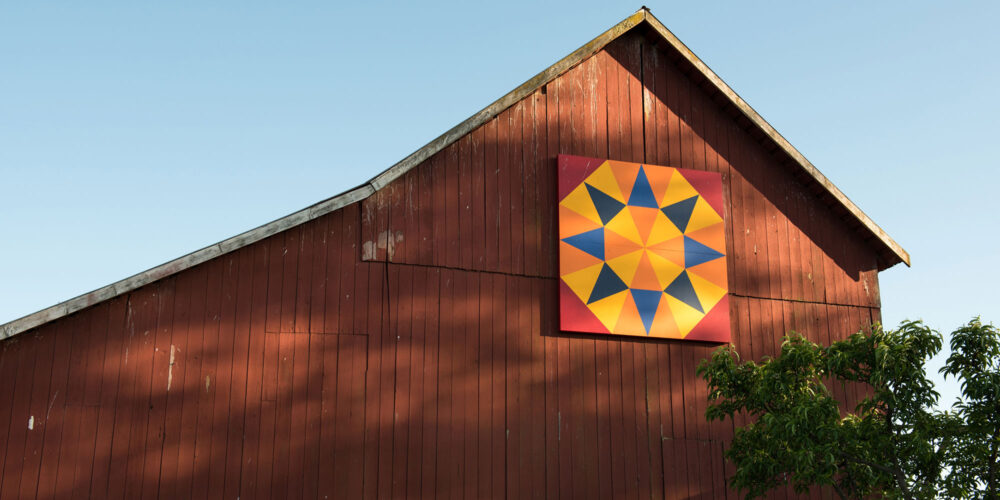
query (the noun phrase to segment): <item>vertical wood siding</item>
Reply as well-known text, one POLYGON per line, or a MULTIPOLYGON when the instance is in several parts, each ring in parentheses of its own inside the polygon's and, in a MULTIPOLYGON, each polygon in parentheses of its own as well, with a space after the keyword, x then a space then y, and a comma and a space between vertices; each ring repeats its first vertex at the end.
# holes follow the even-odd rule
MULTIPOLYGON (((803 184, 662 51, 638 34, 625 36, 436 155, 368 199, 107 302, 0 343, 0 498, 106 497, 111 498, 647 498, 732 497, 723 478, 733 470, 721 457, 733 426, 704 421, 707 391, 693 370, 715 347, 707 344, 558 333, 555 158, 562 153, 713 171, 722 174, 727 211, 733 341, 746 357, 757 359, 779 349, 781 334, 793 329, 825 344, 880 319, 875 254, 803 184)), ((860 387, 833 388, 844 401, 859 397, 860 387)))

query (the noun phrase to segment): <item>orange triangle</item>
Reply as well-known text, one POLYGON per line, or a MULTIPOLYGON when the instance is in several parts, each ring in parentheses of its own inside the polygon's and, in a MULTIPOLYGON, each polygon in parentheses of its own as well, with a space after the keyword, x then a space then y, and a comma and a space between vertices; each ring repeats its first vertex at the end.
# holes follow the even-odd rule
POLYGON ((684 237, 681 236, 647 247, 647 250, 656 254, 682 267, 685 267, 684 250, 684 237))
POLYGON ((681 335, 674 319, 671 311, 667 302, 666 297, 661 297, 650 331, 650 336, 664 338, 681 338, 681 335))
POLYGON ((559 255, 560 271, 561 276, 566 275, 602 262, 601 260, 564 242, 560 242, 560 251, 559 255))
POLYGON ((629 286, 634 289, 657 290, 662 290, 655 271, 646 252, 643 252, 636 271, 629 286))
POLYGON ((605 259, 609 260, 622 255, 633 252, 642 248, 640 245, 612 231, 605 230, 604 234, 605 242, 605 259))
POLYGON ((724 254, 726 250, 725 239, 725 230, 724 226, 721 222, 686 234, 687 236, 724 254))
POLYGON ((560 239, 569 237, 599 228, 601 225, 565 206, 560 205, 559 210, 559 235, 560 239))
POLYGON ((644 169, 656 200, 660 207, 664 207, 663 199, 669 184, 670 179, 676 170, 672 168, 667 167, 644 165, 644 169))
POLYGON ((612 332, 616 334, 631 335, 646 335, 645 329, 630 291, 626 301, 616 324, 612 332))
POLYGON ((727 268, 727 263, 725 258, 721 258, 698 265, 688 269, 689 272, 693 273, 710 282, 724 289, 728 289, 727 268))
POLYGON ((622 193, 624 200, 628 200, 639 170, 639 165, 634 163, 630 163, 614 161, 607 162, 615 177, 622 193))
POLYGON ((657 216, 661 214, 660 210, 654 208, 629 206, 627 208, 630 212, 641 239, 644 243, 648 241, 654 225, 657 220, 657 216))

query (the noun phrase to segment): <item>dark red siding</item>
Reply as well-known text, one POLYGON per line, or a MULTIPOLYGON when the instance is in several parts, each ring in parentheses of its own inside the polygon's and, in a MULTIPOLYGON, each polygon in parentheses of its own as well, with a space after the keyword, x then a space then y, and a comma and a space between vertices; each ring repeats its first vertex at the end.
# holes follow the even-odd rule
MULTIPOLYGON (((713 171, 723 174, 729 224, 730 300, 734 342, 747 358, 776 352, 782 333, 795 329, 822 343, 836 340, 880 318, 875 252, 765 148, 662 51, 639 34, 628 34, 426 161, 368 199, 107 302, 0 343, 0 498, 60 497, 173 498, 377 498, 394 497, 627 498, 726 497, 724 476, 733 472, 721 457, 732 426, 704 421, 707 391, 693 370, 715 345, 558 333, 555 158, 562 153, 713 171)), ((860 388, 836 389, 839 397, 857 397, 860 388)))

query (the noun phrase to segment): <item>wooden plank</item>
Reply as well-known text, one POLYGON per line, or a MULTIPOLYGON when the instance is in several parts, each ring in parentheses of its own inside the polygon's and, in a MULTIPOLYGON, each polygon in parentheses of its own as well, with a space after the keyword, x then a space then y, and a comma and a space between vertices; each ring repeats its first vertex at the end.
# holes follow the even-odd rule
POLYGON ((427 399, 424 387, 424 373, 427 360, 427 350, 425 344, 425 327, 428 304, 428 269, 424 267, 414 267, 412 278, 413 284, 411 322, 409 331, 411 350, 409 367, 410 379, 410 407, 409 416, 406 420, 409 436, 406 448, 406 486, 405 496, 415 498, 420 496, 423 464, 422 459, 423 431, 426 424, 426 415, 427 399))
POLYGON ((459 149, 456 143, 443 151, 445 168, 444 173, 445 190, 443 194, 446 206, 444 217, 441 221, 446 238, 446 250, 443 265, 450 267, 458 267, 460 263, 460 239, 461 235, 460 220, 460 178, 458 153, 459 149))
POLYGON ((317 444, 313 435, 307 433, 309 423, 308 404, 310 373, 309 374, 311 353, 310 344, 311 336, 307 333, 298 333, 292 336, 293 342, 293 352, 292 383, 290 389, 290 401, 291 405, 290 420, 290 434, 289 439, 290 455, 288 465, 288 477, 287 494, 288 498, 298 498, 303 497, 304 474, 307 458, 317 444))
MULTIPOLYGON (((165 411, 161 450, 161 462, 157 493, 158 497, 175 497, 178 480, 179 453, 181 447, 185 378, 185 366, 184 357, 187 353, 189 341, 191 307, 194 296, 192 292, 199 275, 193 270, 178 275, 176 279, 175 294, 171 322, 172 333, 167 360, 167 378, 165 390, 165 411)), ((108 350, 118 357, 122 354, 120 348, 109 344, 108 350)), ((92 481, 91 495, 102 496, 107 495, 106 491, 96 492, 92 481)), ((100 476, 95 463, 94 480, 100 476)), ((119 323, 112 314, 112 325, 119 323)), ((111 331, 108 338, 115 338, 111 331)), ((100 411, 104 412, 104 404, 100 411)), ((113 406, 113 400, 108 404, 113 406)))
POLYGON ((523 431, 523 417, 522 413, 523 391, 520 366, 524 363, 518 340, 520 331, 523 326, 521 312, 524 302, 519 286, 520 279, 509 277, 505 280, 507 309, 506 314, 506 330, 504 334, 504 344, 506 365, 505 382, 507 388, 505 424, 506 430, 506 489, 509 495, 520 497, 528 491, 522 486, 523 474, 521 459, 523 440, 521 435, 523 431))
POLYGON ((294 312, 294 325, 292 331, 298 333, 308 333, 311 316, 311 299, 313 260, 314 250, 313 239, 317 224, 312 222, 301 226, 301 237, 298 242, 298 252, 297 269, 295 274, 296 286, 294 312))
MULTIPOLYGON (((96 434, 100 396, 100 371, 103 367, 104 356, 106 351, 109 309, 109 303, 104 303, 82 314, 89 317, 90 327, 82 350, 74 355, 86 358, 79 376, 83 377, 82 388, 83 392, 82 397, 73 403, 78 406, 79 423, 77 443, 74 449, 75 454, 73 488, 74 495, 88 496, 92 476, 96 442, 96 434)), ((155 476, 151 485, 155 489, 155 476)), ((159 449, 153 451, 158 455, 159 449)))
MULTIPOLYGON (((281 306, 283 263, 286 248, 283 234, 271 240, 267 253, 266 310, 267 322, 265 323, 261 370, 261 400, 258 433, 255 481, 255 488, 252 495, 258 498, 266 498, 271 496, 275 458, 276 404, 278 389, 278 373, 280 341, 278 331, 281 306)), ((206 384, 206 393, 210 388, 206 384)), ((199 416, 199 428, 202 420, 199 416)), ((251 496, 251 490, 245 493, 251 496)))
POLYGON ((361 335, 344 335, 336 337, 338 341, 337 386, 337 413, 336 418, 338 459, 336 472, 343 474, 337 478, 338 490, 345 498, 359 498, 362 494, 362 457, 363 448, 358 436, 362 436, 367 407, 363 376, 367 369, 368 337, 361 335))
POLYGON ((655 47, 648 43, 640 45, 641 83, 641 92, 643 120, 643 135, 644 157, 646 162, 661 165, 659 161, 659 144, 657 140, 657 100, 655 94, 656 85, 658 78, 656 70, 655 47))
POLYGON ((437 266, 446 265, 448 241, 443 241, 440 235, 447 235, 448 213, 447 209, 449 204, 447 200, 446 163, 446 152, 442 151, 429 158, 428 168, 430 172, 432 209, 434 228, 433 236, 430 240, 433 248, 431 264, 437 266))
POLYGON ((640 458, 638 445, 637 430, 642 416, 637 410, 635 402, 642 392, 636 387, 635 366, 635 346, 633 342, 622 341, 621 346, 621 357, 623 417, 625 466, 626 483, 625 488, 629 496, 637 498, 641 495, 639 464, 640 458))
POLYGON ((616 498, 633 498, 635 491, 629 488, 626 472, 625 439, 625 425, 622 408, 623 402, 622 371, 622 342, 618 339, 607 339, 607 360, 609 404, 608 418, 610 427, 609 431, 610 443, 611 487, 612 496, 616 498))
MULTIPOLYGON (((144 479, 144 462, 152 376, 154 345, 157 330, 156 319, 163 283, 151 285, 146 294, 141 294, 141 300, 133 302, 137 313, 135 317, 135 333, 140 339, 134 353, 136 361, 131 375, 135 382, 128 400, 132 402, 132 415, 128 449, 128 458, 124 496, 130 498, 139 498, 142 494, 144 479)), ((68 435, 64 434, 63 444, 75 442, 78 438, 78 434, 72 430, 68 435)), ((70 381, 71 385, 67 391, 67 405, 70 405, 70 398, 73 391, 72 382, 77 376, 71 367, 70 381)), ((59 476, 62 481, 64 476, 63 459, 68 458, 66 452, 61 452, 59 476)), ((76 415, 66 417, 69 422, 75 422, 76 415)))
POLYGON ((417 263, 417 254, 421 244, 418 220, 419 207, 418 200, 419 179, 418 178, 420 170, 413 170, 405 175, 400 185, 403 191, 401 207, 402 213, 397 215, 396 219, 401 221, 403 237, 400 243, 401 247, 397 245, 398 262, 417 263))
MULTIPOLYGON (((222 280, 221 298, 218 315, 218 327, 208 331, 215 336, 213 349, 215 366, 215 375, 210 382, 212 397, 211 408, 208 412, 212 421, 208 447, 206 451, 208 455, 208 485, 207 494, 209 498, 218 498, 223 495, 225 484, 226 459, 229 419, 229 402, 231 387, 237 287, 239 274, 237 254, 228 254, 223 262, 224 266, 222 280)), ((288 324, 294 325, 294 318, 288 320, 288 324)))
MULTIPOLYGON (((37 329, 25 342, 31 343, 37 352, 33 366, 31 397, 28 410, 27 431, 23 453, 23 464, 21 468, 20 479, 19 498, 27 498, 35 496, 38 488, 38 481, 45 435, 48 423, 47 418, 53 374, 55 370, 54 362, 57 330, 55 325, 47 324, 37 329)), ((97 441, 103 449, 104 441, 97 441)), ((7 489, 14 489, 10 484, 7 489)), ((9 448, 5 453, 10 454, 9 448)))
POLYGON ((497 487, 492 484, 493 470, 496 466, 493 462, 494 456, 499 454, 499 450, 493 450, 491 438, 495 427, 500 427, 503 422, 494 422, 493 403, 493 375, 498 370, 493 358, 493 347, 497 338, 492 329, 492 324, 499 319, 494 316, 493 303, 497 298, 494 294, 494 275, 489 273, 479 273, 476 280, 479 286, 478 307, 478 326, 479 338, 477 349, 478 370, 476 375, 477 379, 478 410, 479 420, 475 434, 476 448, 476 476, 479 480, 475 494, 476 498, 489 498, 497 496, 497 487))
POLYGON ((544 327, 542 309, 547 288, 545 283, 550 280, 532 279, 530 293, 531 316, 530 321, 530 335, 528 339, 530 362, 528 369, 528 435, 527 447, 529 451, 527 462, 530 479, 530 489, 529 493, 532 498, 545 498, 545 423, 543 418, 545 405, 544 382, 544 327))
POLYGON ((368 264, 359 270, 356 279, 356 291, 359 298, 359 303, 368 304, 367 310, 362 323, 371 340, 369 344, 368 370, 365 379, 365 389, 366 399, 366 414, 364 436, 363 499, 375 498, 378 486, 379 454, 378 444, 382 414, 379 412, 382 398, 381 386, 380 359, 377 354, 382 348, 381 336, 383 331, 381 321, 384 316, 382 296, 385 278, 385 264, 368 264))
POLYGON ((474 223, 472 206, 474 197, 472 182, 471 159, 471 135, 467 134, 458 140, 454 146, 457 150, 458 187, 454 194, 458 197, 458 211, 456 215, 458 227, 457 237, 459 248, 459 259, 455 264, 457 268, 471 269, 474 258, 473 254, 475 249, 474 234, 474 223))
POLYGON ((39 344, 40 336, 37 332, 21 340, 21 345, 16 357, 19 361, 16 373, 9 380, 13 380, 14 389, 10 405, 10 420, 6 427, 8 431, 2 452, 7 456, 0 471, 3 476, 0 480, 0 498, 15 498, 20 486, 25 458, 25 443, 33 432, 34 423, 31 412, 31 402, 35 382, 34 371, 36 357, 40 354, 39 344))
MULTIPOLYGON (((311 244, 313 248, 313 252, 311 275, 311 288, 308 293, 310 297, 310 308, 308 328, 309 333, 326 333, 326 326, 325 317, 327 306, 327 291, 330 277, 327 273, 328 257, 330 252, 329 247, 335 245, 338 240, 330 237, 330 224, 333 219, 339 222, 339 219, 329 215, 317 220, 311 244)), ((337 266, 337 261, 330 261, 330 266, 337 266)))
POLYGON ((375 486, 375 492, 380 499, 389 497, 391 489, 392 467, 392 437, 393 404, 392 393, 394 385, 394 370, 392 354, 392 334, 389 323, 389 316, 392 305, 388 298, 389 290, 385 288, 388 282, 388 265, 383 265, 381 275, 382 281, 379 288, 379 297, 384 297, 385 301, 380 306, 381 314, 374 323, 378 325, 378 333, 374 335, 376 355, 371 358, 377 364, 375 369, 379 376, 379 386, 380 390, 375 393, 379 395, 378 415, 374 421, 378 423, 380 427, 377 444, 378 470, 375 486))
POLYGON ((325 450, 332 447, 323 442, 323 424, 327 420, 323 412, 326 353, 325 339, 333 337, 327 334, 309 333, 308 340, 307 380, 305 382, 305 416, 303 462, 303 468, 301 472, 302 498, 319 498, 321 478, 331 477, 330 467, 324 467, 321 458, 325 450))
MULTIPOLYGON (((339 282, 339 298, 336 306, 339 312, 338 321, 329 332, 350 333, 364 333, 363 329, 358 328, 358 315, 356 309, 361 305, 365 303, 357 289, 357 284, 360 277, 356 276, 358 264, 357 234, 358 226, 357 205, 345 207, 343 212, 341 229, 335 240, 341 243, 339 251, 340 265, 331 271, 340 275, 339 282)), ((334 305, 328 303, 327 308, 334 305)))
POLYGON ((479 420, 478 403, 478 378, 472 375, 478 370, 477 356, 479 337, 479 301, 480 289, 477 274, 465 272, 460 274, 465 289, 460 307, 463 311, 462 331, 460 338, 459 355, 462 359, 460 372, 464 375, 460 377, 461 425, 462 447, 456 450, 462 465, 461 470, 462 496, 467 498, 475 496, 479 485, 477 457, 477 428, 479 420))
POLYGON ((425 408, 424 419, 425 425, 422 432, 420 497, 431 498, 437 491, 436 479, 437 471, 437 447, 439 427, 439 363, 440 363, 438 338, 440 333, 441 273, 439 269, 428 268, 426 296, 427 304, 425 327, 424 361, 423 368, 425 384, 425 408))
POLYGON ((313 281, 322 279, 314 271, 314 261, 324 252, 313 243, 318 229, 317 221, 302 225, 302 234, 300 239, 296 271, 296 291, 294 315, 293 357, 290 392, 291 408, 289 415, 289 450, 287 495, 291 498, 301 497, 303 493, 303 479, 306 466, 306 457, 315 442, 305 431, 308 427, 307 405, 310 361, 310 332, 311 310, 314 302, 321 302, 320 297, 314 300, 311 295, 313 281))
POLYGON ((455 469, 453 443, 455 432, 452 408, 454 398, 453 391, 453 365, 455 361, 454 329, 455 293, 455 272, 451 270, 441 270, 441 310, 440 323, 439 391, 438 406, 439 424, 437 430, 437 441, 436 472, 435 481, 437 494, 447 498, 453 495, 455 469))
MULTIPOLYGON (((310 349, 317 354, 320 365, 319 371, 321 375, 320 418, 319 432, 312 437, 319 442, 319 449, 317 469, 316 498, 324 498, 335 497, 350 481, 346 474, 347 467, 339 468, 337 462, 338 452, 336 436, 338 429, 337 411, 342 409, 338 408, 337 381, 339 371, 338 360, 339 349, 338 344, 340 336, 317 334, 312 334, 310 349)), ((360 451, 363 457, 363 446, 360 451)))
POLYGON ((659 367, 656 354, 656 344, 650 343, 641 343, 641 349, 643 353, 643 363, 645 371, 646 387, 645 393, 647 416, 647 444, 650 466, 650 491, 652 497, 661 498, 663 494, 662 438, 665 418, 661 408, 662 395, 659 383, 659 367))
POLYGON ((498 270, 500 235, 500 222, 501 208, 499 204, 499 184, 503 167, 506 163, 506 157, 500 156, 498 152, 501 148, 498 133, 498 119, 494 118, 483 125, 483 142, 484 192, 483 196, 484 206, 484 244, 482 269, 490 271, 498 270))
POLYGON ((413 268, 409 266, 389 265, 388 270, 389 283, 390 325, 390 337, 395 353, 391 364, 395 372, 393 394, 391 495, 394 499, 405 495, 407 475, 407 450, 409 434, 410 406, 410 363, 412 336, 413 268))
MULTIPOLYGON (((80 447, 80 428, 84 415, 82 407, 82 399, 86 368, 87 339, 93 326, 93 316, 89 314, 79 314, 73 318, 69 325, 72 346, 70 350, 69 373, 64 402, 64 411, 65 425, 58 455, 58 464, 55 481, 55 492, 67 495, 72 495, 77 486, 75 482, 76 460, 81 452, 80 447)), ((7 437, 8 444, 15 441, 19 425, 12 425, 23 421, 15 391, 15 398, 11 403, 12 412, 10 433, 7 437)), ((147 308, 147 316, 152 316, 155 323, 155 307, 156 301, 154 296, 151 301, 153 306, 147 308), (153 309, 151 314, 148 309, 153 309)), ((25 349, 18 358, 23 362, 30 359, 31 350, 25 349)), ((15 388, 19 385, 25 385, 22 378, 15 379, 15 388)), ((9 463, 5 462, 5 471, 9 463)), ((12 459, 8 455, 7 462, 12 459)))
POLYGON ((538 266, 540 242, 538 205, 539 199, 537 190, 538 184, 538 176, 542 160, 539 156, 539 142, 545 139, 540 137, 544 130, 544 108, 539 105, 541 93, 535 93, 525 99, 525 106, 523 128, 524 151, 522 204, 523 208, 523 236, 524 274, 531 276, 538 276, 538 266))
POLYGON ((651 51, 653 57, 654 79, 652 86, 653 98, 652 103, 655 108, 653 131, 650 135, 656 143, 656 157, 652 161, 660 165, 670 166, 670 151, 673 145, 670 140, 669 129, 669 122, 674 113, 669 107, 667 92, 670 76, 666 67, 672 64, 659 48, 654 46, 651 51))
POLYGON ((628 90, 628 99, 626 105, 628 109, 628 127, 631 146, 628 150, 626 161, 646 163, 643 130, 643 101, 642 94, 643 88, 641 80, 641 41, 639 37, 630 36, 624 39, 626 49, 624 56, 623 66, 626 71, 624 73, 627 79, 625 83, 628 90))
MULTIPOLYGON (((327 264, 325 274, 326 289, 323 299, 324 306, 322 326, 314 333, 340 333, 341 315, 348 313, 340 308, 340 297, 345 293, 345 289, 353 291, 354 287, 354 280, 347 280, 344 276, 345 272, 352 272, 354 267, 354 258, 350 262, 350 268, 345 268, 342 261, 345 251, 353 242, 345 238, 344 229, 345 221, 349 219, 347 209, 331 214, 325 234, 327 243, 325 250, 327 264)), ((359 221, 360 218, 356 209, 354 214, 356 219, 350 223, 363 234, 365 224, 359 221)), ((357 209, 358 205, 352 205, 357 209)))
MULTIPOLYGON (((35 490, 31 493, 39 498, 51 498, 57 494, 56 485, 59 454, 63 432, 66 427, 66 415, 64 403, 67 389, 73 333, 79 314, 53 323, 50 327, 49 333, 55 341, 51 376, 44 416, 43 441, 40 453, 40 461, 35 490)), ((8 423, 13 405, 12 398, 16 383, 14 375, 17 357, 12 354, 18 351, 16 342, 5 342, 0 360, 0 376, 5 380, 14 380, 14 383, 5 384, 6 390, 0 394, 0 437, 7 443, 9 427, 8 423)), ((2 468, 4 455, 0 453, 0 471, 2 468)))
POLYGON ((613 462, 613 454, 611 450, 611 399, 609 387, 609 342, 602 340, 595 342, 596 358, 596 409, 597 431, 597 456, 599 494, 601 498, 610 498, 614 497, 613 462))
POLYGON ((469 268, 483 271, 485 263, 486 225, 486 217, 487 206, 485 202, 485 195, 487 188, 485 182, 485 143, 486 137, 484 125, 473 130, 469 135, 469 161, 467 167, 470 172, 470 191, 471 219, 469 268))
MULTIPOLYGON (((266 335, 264 329, 267 310, 269 245, 263 244, 253 247, 252 288, 250 314, 246 396, 247 406, 244 416, 245 436, 241 462, 240 487, 241 496, 252 496, 257 490, 257 467, 259 458, 258 454, 261 438, 262 402, 262 389, 264 377, 265 339, 266 335)), ((194 390, 198 389, 201 384, 194 384, 194 390)), ((187 405, 184 414, 187 415, 187 405)))
POLYGON ((281 331, 277 336, 278 343, 277 378, 275 405, 274 450, 272 472, 272 482, 270 493, 271 497, 286 497, 289 484, 289 466, 292 454, 291 445, 292 408, 293 402, 292 395, 297 335, 281 331))
POLYGON ((524 188, 525 146, 524 132, 526 119, 525 114, 525 101, 520 101, 510 109, 510 130, 508 137, 510 144, 510 161, 507 167, 507 173, 509 177, 510 209, 508 215, 510 219, 509 226, 509 238, 507 242, 510 247, 510 273, 515 274, 524 274, 524 207, 523 194, 524 188))
POLYGON ((318 219, 312 242, 314 254, 311 271, 312 277, 310 318, 309 323, 308 350, 305 386, 305 412, 303 466, 301 471, 302 495, 305 498, 317 497, 320 472, 320 461, 319 457, 322 445, 320 441, 322 418, 322 388, 324 369, 322 335, 325 327, 326 293, 326 285, 329 281, 326 265, 328 252, 327 243, 331 216, 318 219))

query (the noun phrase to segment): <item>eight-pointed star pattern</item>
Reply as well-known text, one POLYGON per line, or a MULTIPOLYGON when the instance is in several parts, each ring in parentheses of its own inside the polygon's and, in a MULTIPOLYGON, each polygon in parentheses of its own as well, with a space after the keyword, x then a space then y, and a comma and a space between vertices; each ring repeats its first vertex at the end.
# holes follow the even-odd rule
POLYGON ((559 230, 561 330, 570 331, 728 342, 730 338, 721 176, 715 173, 668 167, 559 155, 559 230))

